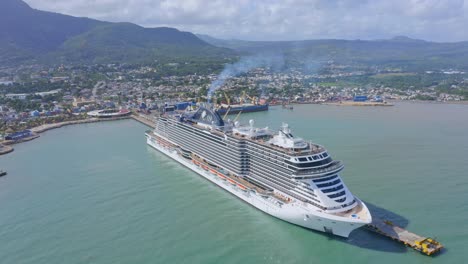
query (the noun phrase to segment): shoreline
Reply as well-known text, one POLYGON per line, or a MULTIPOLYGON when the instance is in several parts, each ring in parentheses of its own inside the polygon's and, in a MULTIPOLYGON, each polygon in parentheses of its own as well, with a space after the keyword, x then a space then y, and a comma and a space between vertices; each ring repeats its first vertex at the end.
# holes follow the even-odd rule
POLYGON ((10 153, 14 151, 14 148, 10 146, 6 145, 0 145, 0 155, 4 155, 10 153))
POLYGON ((80 124, 91 123, 106 121, 112 121, 128 119, 131 117, 116 117, 114 118, 94 118, 84 119, 80 120, 68 121, 57 123, 43 125, 36 127, 30 129, 33 133, 38 134, 54 129, 64 127, 64 126, 80 124))
MULTIPOLYGON (((387 101, 387 105, 375 105, 378 106, 389 106, 393 104, 394 103, 420 103, 425 104, 423 103, 432 104, 438 104, 459 105, 468 105, 468 100, 462 101, 442 101, 420 100, 406 100, 390 99, 387 101)), ((312 104, 327 105, 344 105, 337 102, 291 102, 290 105, 312 104)), ((270 106, 280 106, 283 104, 279 103, 275 103, 277 104, 270 104, 270 106)), ((344 101, 342 102, 347 102, 354 103, 353 101, 344 101)), ((351 104, 346 104, 347 107, 351 104)), ((370 106, 368 105, 363 105, 366 106, 370 106)))
POLYGON ((0 142, 0 155, 4 155, 10 153, 14 151, 13 145, 31 141, 40 137, 40 134, 50 130, 60 128, 65 126, 81 124, 92 123, 107 121, 112 121, 123 120, 132 118, 132 116, 124 116, 126 117, 104 118, 91 118, 79 120, 67 121, 62 122, 58 123, 47 124, 31 128, 30 130, 33 132, 33 136, 25 138, 15 141, 8 141, 4 140, 0 142))
POLYGON ((394 105, 390 103, 374 102, 361 102, 347 101, 344 101, 340 102, 335 102, 321 103, 324 105, 344 106, 360 106, 373 107, 377 107, 384 106, 382 107, 394 106, 394 105))
POLYGON ((468 105, 468 101, 440 101, 422 100, 389 100, 389 102, 395 102, 402 103, 400 102, 407 103, 420 103, 425 104, 423 103, 432 104, 439 104, 458 105, 468 105))

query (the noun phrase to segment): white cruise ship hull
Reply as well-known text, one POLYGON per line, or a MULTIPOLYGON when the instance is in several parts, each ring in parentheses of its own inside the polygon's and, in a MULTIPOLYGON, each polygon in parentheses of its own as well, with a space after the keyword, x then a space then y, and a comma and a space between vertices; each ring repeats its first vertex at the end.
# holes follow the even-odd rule
MULTIPOLYGON (((266 198, 255 192, 241 190, 240 188, 224 180, 194 164, 189 160, 183 158, 173 149, 162 146, 155 142, 151 141, 149 136, 147 136, 147 144, 165 154, 195 172, 246 202, 266 213, 283 220, 306 228, 328 233, 347 238, 352 231, 368 223, 368 222, 349 217, 342 217, 318 211, 298 201, 280 204, 277 200, 271 197, 266 198)), ((364 203, 358 201, 364 207, 364 203)))

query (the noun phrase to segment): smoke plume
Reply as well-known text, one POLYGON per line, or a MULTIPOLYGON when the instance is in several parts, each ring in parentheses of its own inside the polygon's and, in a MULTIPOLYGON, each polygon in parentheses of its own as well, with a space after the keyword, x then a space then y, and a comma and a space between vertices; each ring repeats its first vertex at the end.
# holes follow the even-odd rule
POLYGON ((243 57, 236 63, 226 65, 222 72, 218 75, 216 80, 211 83, 207 95, 208 99, 210 99, 216 90, 220 88, 229 78, 235 77, 248 72, 253 69, 261 67, 266 67, 276 69, 282 68, 284 64, 284 59, 282 53, 279 54, 271 55, 262 54, 243 57))

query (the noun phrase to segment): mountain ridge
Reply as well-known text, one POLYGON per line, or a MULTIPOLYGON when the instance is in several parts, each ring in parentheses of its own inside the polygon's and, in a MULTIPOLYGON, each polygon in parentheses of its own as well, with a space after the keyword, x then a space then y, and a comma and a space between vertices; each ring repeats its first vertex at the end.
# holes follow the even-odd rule
POLYGON ((322 64, 328 61, 334 61, 339 63, 370 67, 374 66, 395 67, 413 71, 432 70, 436 68, 453 68, 468 69, 468 42, 433 42, 409 38, 404 36, 399 36, 389 39, 363 40, 324 39, 289 41, 250 41, 234 39, 228 40, 215 38, 208 35, 198 34, 199 38, 215 46, 229 48, 245 55, 260 53, 267 54, 282 54, 286 59, 288 64, 301 67, 307 64, 322 64))
POLYGON ((118 62, 123 59, 130 60, 135 63, 157 59, 162 56, 168 57, 172 55, 176 57, 182 54, 188 57, 200 58, 204 57, 229 56, 234 53, 230 50, 213 46, 200 39, 190 32, 184 32, 174 28, 163 27, 157 28, 145 28, 135 24, 123 22, 115 23, 71 16, 33 9, 26 2, 19 0, 1 0, 0 5, 0 62, 5 64, 33 62, 50 63, 76 62, 81 63, 95 63, 118 62), (122 54, 129 54, 123 57, 122 54))
POLYGON ((419 71, 437 68, 456 68, 468 70, 468 42, 439 43, 399 36, 390 39, 362 40, 325 39, 290 41, 266 41, 226 40, 214 38, 208 35, 196 35, 190 32, 184 32, 174 28, 161 27, 157 28, 147 28, 131 23, 115 23, 71 16, 34 9, 21 0, 1 0, 0 5, 0 65, 14 65, 30 63, 56 64, 67 63, 146 63, 158 60, 199 60, 224 62, 240 55, 283 57, 286 66, 313 68, 331 61, 346 65, 351 65, 355 68, 380 66, 419 71))

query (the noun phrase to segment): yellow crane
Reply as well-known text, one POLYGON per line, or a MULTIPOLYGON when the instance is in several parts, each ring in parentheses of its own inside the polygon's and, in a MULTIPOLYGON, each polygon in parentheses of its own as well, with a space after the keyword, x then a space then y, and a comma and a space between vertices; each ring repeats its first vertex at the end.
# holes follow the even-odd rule
POLYGON ((243 98, 248 97, 246 98, 250 99, 252 104, 257 104, 257 100, 256 97, 252 97, 248 95, 244 90, 243 92, 243 98))
POLYGON ((230 106, 230 99, 226 92, 223 92, 226 100, 227 105, 230 106))

